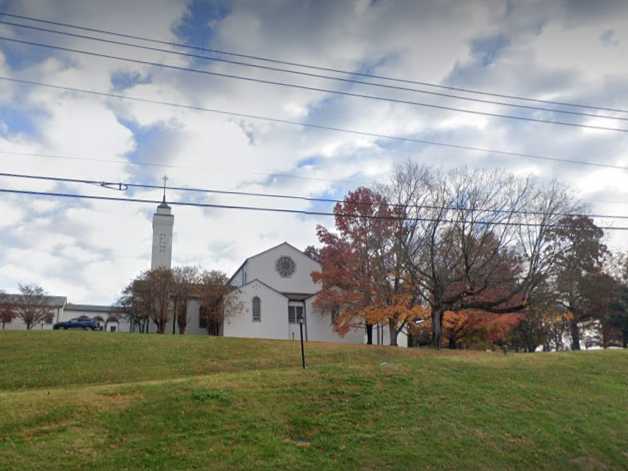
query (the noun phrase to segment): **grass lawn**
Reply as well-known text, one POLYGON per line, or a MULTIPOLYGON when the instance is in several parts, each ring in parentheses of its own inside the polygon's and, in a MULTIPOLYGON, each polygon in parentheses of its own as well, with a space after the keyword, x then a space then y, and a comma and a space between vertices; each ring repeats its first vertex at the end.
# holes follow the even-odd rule
POLYGON ((404 350, 385 347, 347 346, 312 343, 306 345, 309 369, 301 370, 298 343, 239 339, 75 332, 0 332, 0 470, 149 469, 174 470, 357 469, 543 469, 598 470, 628 469, 628 351, 520 354, 404 350))

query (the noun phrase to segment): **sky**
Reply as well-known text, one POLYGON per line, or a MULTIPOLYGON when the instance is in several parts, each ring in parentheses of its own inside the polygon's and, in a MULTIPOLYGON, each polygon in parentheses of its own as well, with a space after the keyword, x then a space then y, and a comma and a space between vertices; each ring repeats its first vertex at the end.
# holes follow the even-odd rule
MULTIPOLYGON (((0 11, 197 46, 296 62, 505 94, 628 110, 628 1, 546 1, 282 0, 249 1, 225 0, 0 0, 0 11)), ((455 167, 502 168, 517 175, 565 182, 594 214, 628 214, 628 188, 625 171, 511 157, 340 133, 0 81, 0 172, 156 184, 167 174, 170 185, 339 198, 360 185, 386 182, 396 164, 411 160, 445 170, 455 167)), ((248 114, 403 137, 628 166, 628 134, 477 115, 231 79, 54 50, 0 39, 0 76, 94 90, 248 114)), ((153 206, 130 203, 58 199, 4 194, 0 196, 0 290, 15 291, 19 283, 40 283, 50 294, 67 296, 73 303, 112 304, 131 279, 150 266, 153 206)), ((245 258, 287 240, 300 249, 316 242, 316 224, 332 225, 330 217, 250 212, 205 208, 175 207, 173 263, 233 272, 245 258)), ((294 75, 63 36, 0 24, 0 36, 215 72, 467 109, 619 128, 628 127, 626 121, 540 112, 294 75)), ((133 190, 123 193, 102 187, 0 177, 0 188, 158 199, 161 192, 133 190)), ((331 210, 331 205, 242 197, 169 192, 168 199, 212 203, 331 210)), ((628 233, 615 231, 606 239, 612 249, 628 250, 628 233)), ((598 219, 599 224, 619 226, 623 221, 598 219)), ((36 24, 4 17, 4 21, 36 24)))

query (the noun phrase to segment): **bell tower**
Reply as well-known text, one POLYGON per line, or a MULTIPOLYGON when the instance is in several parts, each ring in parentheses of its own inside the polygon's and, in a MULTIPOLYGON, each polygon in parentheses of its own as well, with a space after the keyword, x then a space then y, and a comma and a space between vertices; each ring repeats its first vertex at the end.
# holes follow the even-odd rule
POLYGON ((163 176, 164 186, 163 199, 161 204, 159 204, 153 216, 153 239, 152 246, 151 269, 162 268, 166 268, 170 269, 172 265, 172 244, 174 217, 171 212, 171 208, 166 202, 166 189, 167 177, 163 176))

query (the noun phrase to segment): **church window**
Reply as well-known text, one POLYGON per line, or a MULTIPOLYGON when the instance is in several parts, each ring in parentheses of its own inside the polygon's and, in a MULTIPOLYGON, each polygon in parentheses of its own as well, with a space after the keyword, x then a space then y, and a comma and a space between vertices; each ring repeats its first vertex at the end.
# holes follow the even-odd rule
POLYGON ((303 306, 289 306, 288 309, 288 318, 289 324, 296 324, 299 320, 299 319, 303 317, 303 306))
POLYGON ((253 322, 261 322, 261 301, 259 297, 255 296, 252 300, 252 318, 253 322))
POLYGON ((288 256, 281 256, 276 262, 275 266, 276 270, 282 278, 287 278, 291 277, 294 273, 296 269, 296 265, 292 258, 288 256))

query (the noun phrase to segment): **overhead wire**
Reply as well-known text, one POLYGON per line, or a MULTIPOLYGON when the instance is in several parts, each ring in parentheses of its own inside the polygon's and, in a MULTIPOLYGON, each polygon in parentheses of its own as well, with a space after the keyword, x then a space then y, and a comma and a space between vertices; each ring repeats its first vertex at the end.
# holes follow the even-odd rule
MULTIPOLYGON (((351 213, 338 213, 321 211, 265 207, 192 202, 188 201, 168 201, 168 205, 221 209, 268 212, 303 215, 357 218, 381 220, 392 220, 435 223, 456 223, 455 219, 439 218, 405 217, 369 215, 362 215, 351 213)), ((33 196, 67 198, 120 202, 128 202, 148 204, 162 204, 162 200, 135 198, 128 198, 94 195, 37 191, 4 188, 0 188, 0 193, 33 196)), ((527 227, 564 228, 564 225, 546 225, 535 223, 492 221, 474 221, 474 224, 481 225, 527 227)), ((620 226, 598 226, 598 229, 623 231, 628 230, 628 227, 620 226)))
POLYGON ((547 161, 621 170, 628 170, 628 166, 555 157, 538 154, 494 149, 410 137, 398 136, 336 127, 253 114, 236 112, 220 109, 191 105, 107 92, 58 85, 4 76, 0 76, 0 80, 16 83, 23 85, 35 86, 71 92, 143 103, 153 104, 201 112, 207 112, 222 115, 296 126, 372 138, 450 148, 460 150, 504 156, 547 161))
MULTIPOLYGON (((125 191, 131 188, 154 190, 164 190, 213 194, 262 198, 297 200, 311 202, 334 203, 346 203, 346 200, 298 195, 293 195, 232 190, 228 190, 182 186, 173 186, 119 181, 99 180, 79 178, 72 178, 42 175, 23 174, 0 172, 0 177, 49 181, 60 183, 69 183, 95 185, 110 189, 125 191)), ((542 211, 500 208, 469 208, 458 206, 447 206, 387 203, 383 206, 394 208, 407 208, 484 213, 520 214, 529 215, 544 215, 542 211)), ((613 219, 624 219, 628 220, 628 216, 622 215, 616 215, 581 213, 555 213, 559 216, 570 217, 583 217, 613 219)), ((367 205, 357 201, 356 205, 367 205)))
POLYGON ((571 107, 575 108, 622 113, 628 113, 628 110, 613 107, 535 98, 518 95, 492 92, 436 83, 389 76, 365 72, 344 70, 342 69, 260 56, 235 52, 189 44, 117 32, 96 28, 16 14, 8 12, 0 12, 0 16, 4 16, 41 23, 129 39, 138 40, 183 49, 194 50, 270 63, 292 66, 309 69, 367 78, 379 79, 394 82, 426 86, 435 88, 506 99, 571 107))
POLYGON ((263 79, 259 78, 192 68, 157 62, 131 58, 44 43, 0 36, 0 40, 21 44, 45 48, 95 57, 179 71, 263 84, 338 95, 392 103, 409 105, 482 116, 562 126, 611 132, 628 133, 628 128, 618 128, 555 120, 549 120, 537 118, 461 108, 389 97, 329 89, 286 82, 263 79))
POLYGON ((115 45, 136 48, 156 52, 181 56, 190 58, 223 63, 303 76, 320 79, 330 80, 359 85, 363 85, 406 92, 411 92, 478 103, 511 107, 542 112, 566 114, 574 116, 624 121, 628 121, 628 117, 595 114, 586 112, 536 106, 477 98, 427 90, 366 81, 333 76, 257 64, 221 58, 183 52, 102 38, 69 32, 0 20, 0 24, 71 37, 81 39, 85 39, 115 45))

